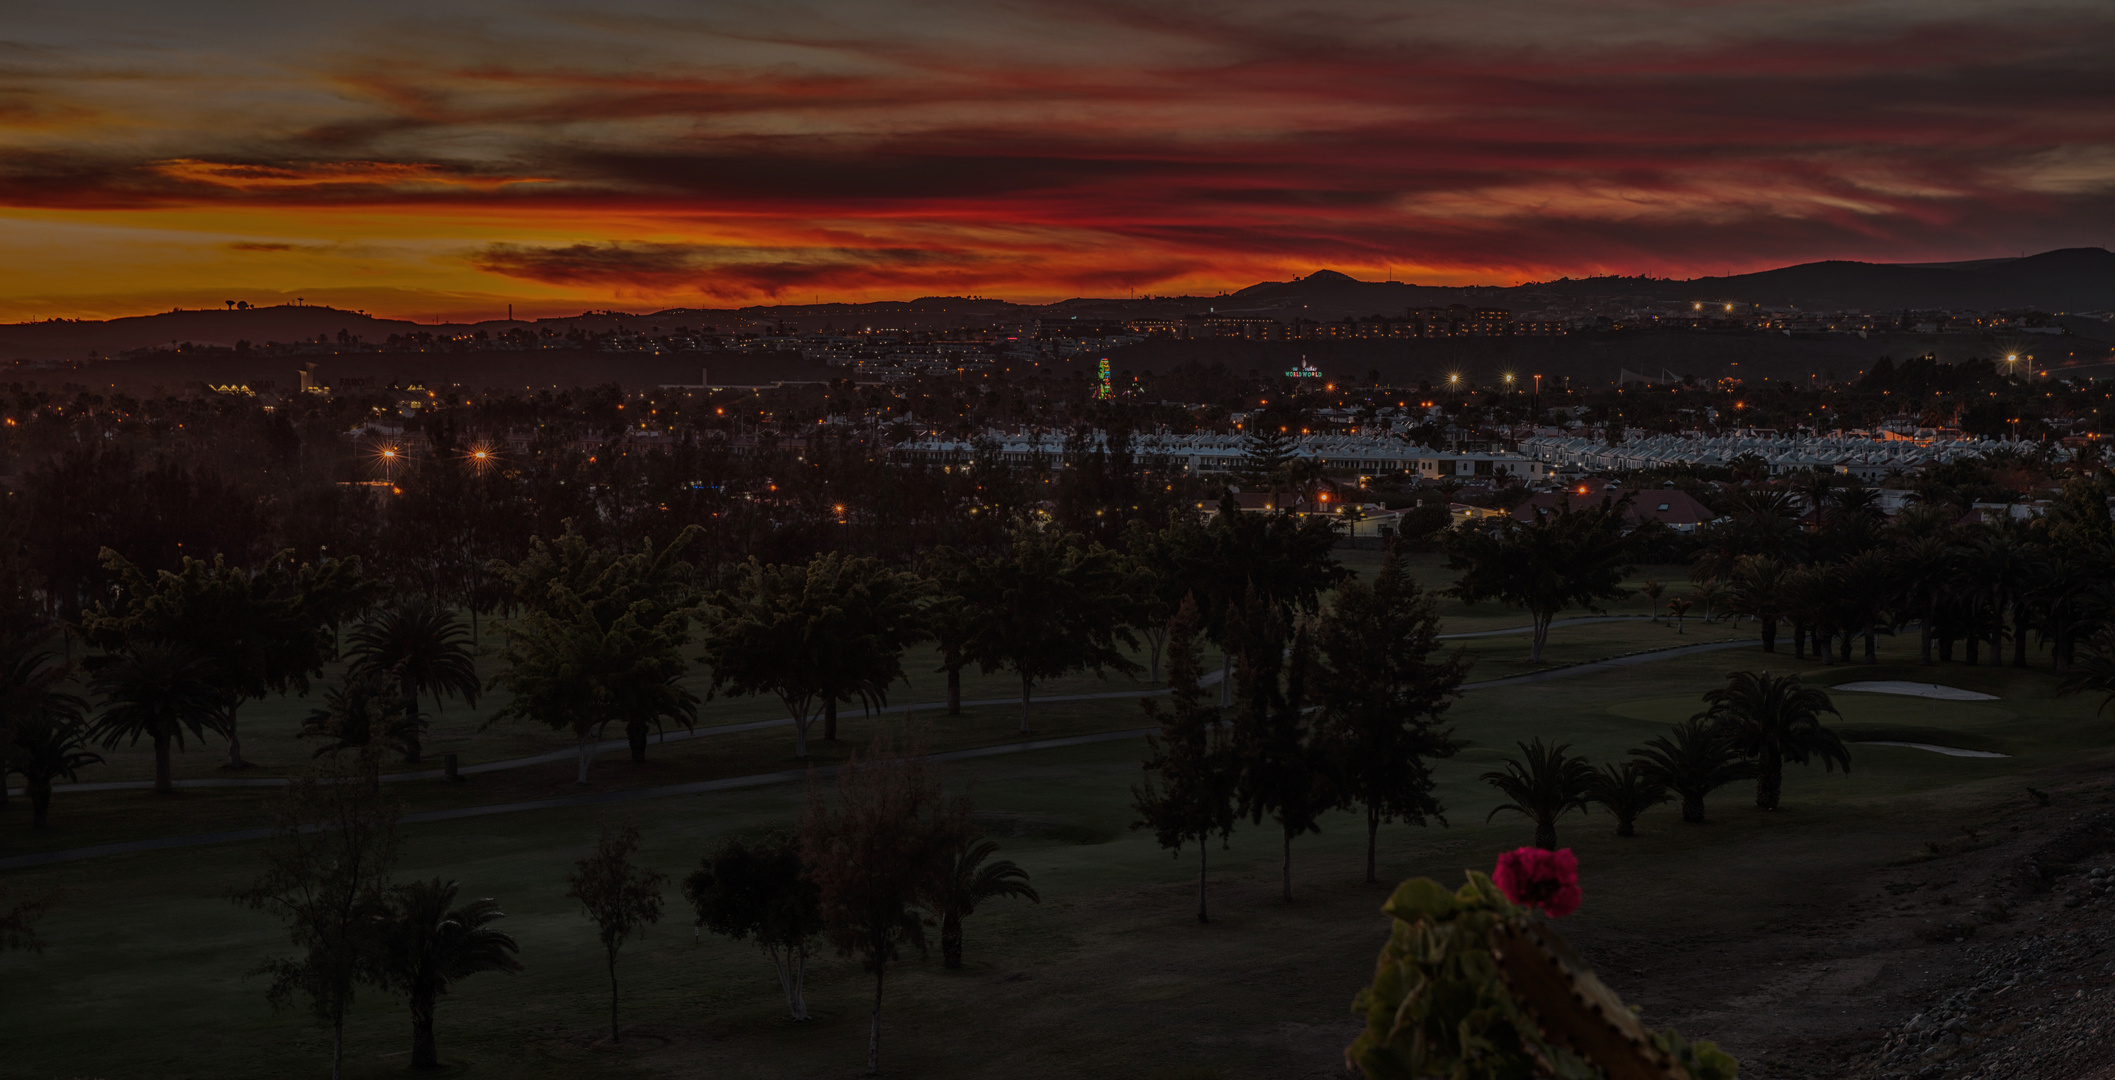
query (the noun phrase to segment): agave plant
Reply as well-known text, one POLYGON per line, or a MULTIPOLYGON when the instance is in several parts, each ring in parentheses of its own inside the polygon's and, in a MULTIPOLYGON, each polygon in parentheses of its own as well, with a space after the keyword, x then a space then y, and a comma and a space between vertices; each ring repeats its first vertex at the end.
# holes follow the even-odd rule
POLYGON ((1481 778, 1510 800, 1496 807, 1487 818, 1505 810, 1519 813, 1535 823, 1535 846, 1548 850, 1556 850, 1556 822, 1562 815, 1573 810, 1586 811, 1596 772, 1585 757, 1569 755, 1569 744, 1547 745, 1538 737, 1530 743, 1519 744, 1524 759, 1506 759, 1503 770, 1485 772, 1481 778))

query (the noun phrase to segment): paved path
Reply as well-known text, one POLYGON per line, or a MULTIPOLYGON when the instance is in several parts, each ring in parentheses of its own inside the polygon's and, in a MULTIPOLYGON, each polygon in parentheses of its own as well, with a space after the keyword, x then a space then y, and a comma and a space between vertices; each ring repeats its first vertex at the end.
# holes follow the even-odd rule
MULTIPOLYGON (((408 824, 453 820, 532 810, 624 802, 750 788, 803 780, 811 770, 798 769, 655 787, 596 792, 539 800, 409 813, 401 819, 408 824)), ((254 828, 211 833, 145 839, 0 858, 0 871, 125 853, 262 839, 272 834, 270 829, 254 828)), ((1463 685, 1464 692, 1572 676, 1695 654, 1757 645, 1755 641, 1730 641, 1681 646, 1463 685)), ((1144 728, 992 745, 932 754, 935 761, 954 761, 1145 737, 1158 729, 1144 728)), ((789 718, 680 733, 686 737, 791 724, 789 718)), ((1039 699, 1049 701, 1139 697, 1168 692, 1154 691, 1063 696, 1039 699)), ((565 751, 516 762, 566 759, 575 752, 565 751)), ((440 772, 399 775, 384 779, 439 778, 440 772)), ((812 770, 818 776, 835 775, 837 765, 812 770)), ((899 706, 890 712, 942 706, 899 706)), ((975 704, 1012 704, 1016 698, 975 704)), ((607 742, 604 747, 625 747, 624 742, 607 742)), ((86 784, 74 790, 92 790, 86 784)))
MULTIPOLYGON (((1550 625, 1552 629, 1579 625, 1655 618, 1648 615, 1612 615, 1608 616, 1584 617, 1554 621, 1550 625)), ((1476 632, 1468 632, 1438 635, 1440 640, 1450 640, 1507 636, 1533 632, 1533 625, 1476 632)))

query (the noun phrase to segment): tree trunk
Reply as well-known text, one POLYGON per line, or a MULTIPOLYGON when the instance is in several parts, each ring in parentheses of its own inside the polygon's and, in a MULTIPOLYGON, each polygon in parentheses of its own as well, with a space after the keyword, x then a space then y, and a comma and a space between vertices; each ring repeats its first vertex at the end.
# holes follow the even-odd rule
POLYGON ((239 769, 246 768, 247 764, 242 757, 237 715, 240 703, 239 698, 228 706, 226 716, 226 730, 228 741, 228 762, 226 767, 230 769, 239 769))
POLYGON ((157 731, 154 736, 155 768, 156 767, 154 792, 159 795, 172 795, 174 791, 173 784, 171 752, 171 737, 167 731, 157 731))
POLYGON ((796 731, 796 753, 798 758, 804 761, 808 759, 809 755, 807 740, 808 731, 813 721, 813 717, 803 711, 792 713, 792 717, 796 731))
POLYGON ((1933 666, 1933 628, 1934 616, 1931 610, 1927 607, 1920 624, 1920 661, 1923 666, 1933 666))
POLYGON ((1864 633, 1864 659, 1869 664, 1877 664, 1876 639, 1876 633, 1873 627, 1868 626, 1864 633))
POLYGON ((643 764, 646 760, 646 754, 648 730, 647 725, 642 721, 632 721, 627 723, 626 730, 631 759, 634 763, 643 764))
POLYGON ((1978 666, 1979 660, 1980 637, 1971 628, 1964 635, 1964 663, 1969 666, 1978 666))
POLYGON ((941 943, 943 955, 943 967, 947 969, 960 969, 962 965, 962 935, 961 918, 958 913, 950 911, 943 916, 941 931, 941 943))
POLYGON ((412 1067, 416 1069, 426 1069, 435 1068, 439 1066, 434 1029, 435 998, 432 990, 423 988, 412 993, 410 1001, 413 1032, 412 1067))
POLYGON ((1147 638, 1150 645, 1150 680, 1157 685, 1161 680, 1161 660, 1166 634, 1165 627, 1157 629, 1148 629, 1147 638))
POLYGON ((1761 619, 1761 633, 1764 651, 1768 653, 1775 653, 1778 630, 1778 621, 1774 618, 1761 619))
POLYGON ((951 654, 946 672, 947 680, 947 716, 957 716, 961 715, 961 669, 951 654))
POLYGON ((1282 896, 1284 902, 1290 903, 1293 899, 1291 887, 1291 847, 1293 835, 1289 829, 1283 832, 1282 896))
POLYGON ((1804 622, 1796 620, 1793 623, 1793 635, 1796 660, 1804 660, 1807 654, 1806 641, 1807 628, 1804 622))
POLYGON ((1537 664, 1542 662, 1543 651, 1549 629, 1555 613, 1543 614, 1538 613, 1533 615, 1533 631, 1531 639, 1531 651, 1530 662, 1537 664))
POLYGON ((1536 847, 1546 850, 1554 851, 1557 847, 1557 839, 1556 828, 1554 820, 1538 821, 1536 825, 1534 843, 1536 847))
POLYGON ((805 1006, 805 989, 804 985, 805 963, 805 946, 794 949, 793 966, 794 973, 793 984, 793 1013, 795 1021, 806 1022, 811 1018, 805 1006))
POLYGON ((2027 614, 2024 604, 2016 604, 2014 610, 2014 652, 2013 665, 2017 668, 2024 668, 2028 666, 2027 649, 2027 614))
POLYGON ((421 762, 422 744, 417 731, 418 711, 418 689, 416 680, 408 674, 403 678, 400 692, 405 700, 404 756, 407 763, 416 764, 421 762))
POLYGON ((1781 754, 1773 747, 1764 753, 1756 789, 1756 804, 1759 809, 1773 811, 1779 807, 1783 776, 1783 764, 1781 754))
POLYGON ((1617 837, 1635 837, 1634 817, 1618 817, 1617 837))
POLYGON ((1029 734, 1029 714, 1032 685, 1032 680, 1024 674, 1021 680, 1022 688, 1020 722, 1020 734, 1029 734))
POLYGON ((1208 838, 1200 835, 1199 840, 1200 862, 1199 866, 1197 918, 1200 924, 1208 924, 1207 897, 1207 878, 1208 838))
POLYGON ((32 810, 32 829, 42 830, 48 828, 48 813, 52 795, 50 779, 29 778, 25 776, 26 793, 30 799, 32 810))
POLYGON ((823 711, 823 721, 824 725, 823 738, 825 742, 833 742, 837 740, 837 700, 833 697, 825 701, 823 711))
POLYGON ((607 953, 607 964, 611 987, 611 1005, 610 1010, 611 1040, 613 1044, 621 1041, 618 1019, 618 990, 615 965, 616 953, 610 949, 607 953))
POLYGON ((1368 803, 1367 809, 1368 839, 1365 884, 1377 884, 1377 835, 1380 822, 1380 814, 1377 804, 1368 803))
POLYGON ((867 1076, 880 1076, 878 1057, 880 1037, 880 1025, 879 1021, 883 990, 885 966, 877 961, 875 970, 876 986, 870 1021, 870 1038, 867 1076))
POLYGON ((1705 806, 1703 797, 1698 795, 1685 794, 1682 799, 1681 809, 1683 821, 1687 823, 1696 824, 1702 823, 1705 819, 1705 806))
POLYGON ((343 1041, 344 1020, 342 1009, 333 1021, 332 1052, 332 1066, 331 1070, 332 1080, 340 1080, 344 1058, 343 1041))
POLYGON ((1851 658, 1854 633, 1848 628, 1844 628, 1838 636, 1838 659, 1847 663, 1851 658))
POLYGON ((1230 706, 1232 702, 1231 656, 1227 653, 1223 653, 1220 677, 1221 700, 1219 705, 1223 708, 1230 706))
POLYGON ((598 741, 595 734, 591 731, 582 734, 577 745, 578 755, 576 784, 583 786, 588 784, 589 770, 598 741))

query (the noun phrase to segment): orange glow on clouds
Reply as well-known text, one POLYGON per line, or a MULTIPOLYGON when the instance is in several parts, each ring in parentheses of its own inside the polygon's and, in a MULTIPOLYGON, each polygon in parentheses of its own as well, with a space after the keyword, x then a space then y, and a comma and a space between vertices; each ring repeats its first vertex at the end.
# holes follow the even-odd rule
POLYGON ((389 0, 325 11, 113 0, 89 7, 48 5, 10 20, 11 59, 0 103, 0 318, 118 314, 295 297, 394 315, 556 313, 615 304, 677 306, 970 294, 1022 298, 1216 291, 1331 267, 1365 277, 1464 285, 1594 273, 1715 274, 1818 258, 1943 260, 2103 242, 2115 225, 2115 125, 2099 107, 2115 90, 2115 8, 2058 3, 2032 15, 1966 4, 1586 4, 1522 0, 1503 17, 1455 0, 1409 10, 1381 0, 1170 8, 1102 0, 1062 5, 836 0, 759 8, 632 0, 581 14, 513 8, 496 18, 475 0, 389 0))

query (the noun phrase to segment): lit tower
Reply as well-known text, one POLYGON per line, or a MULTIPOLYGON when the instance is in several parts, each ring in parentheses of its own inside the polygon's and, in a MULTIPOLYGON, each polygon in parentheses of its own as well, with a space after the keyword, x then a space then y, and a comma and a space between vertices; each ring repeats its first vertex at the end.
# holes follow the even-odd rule
POLYGON ((1109 359, 1103 358, 1098 361, 1098 382, 1095 396, 1099 399, 1107 399, 1112 396, 1111 377, 1111 367, 1109 359))

